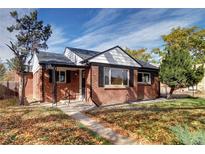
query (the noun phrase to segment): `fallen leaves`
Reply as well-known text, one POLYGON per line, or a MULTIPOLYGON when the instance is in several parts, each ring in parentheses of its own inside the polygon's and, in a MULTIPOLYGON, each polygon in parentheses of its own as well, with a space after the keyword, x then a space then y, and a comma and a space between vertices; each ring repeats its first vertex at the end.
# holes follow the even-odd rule
POLYGON ((0 108, 0 144, 77 144, 75 145, 82 144, 105 144, 110 143, 106 140, 98 136, 92 134, 88 129, 84 129, 80 127, 78 122, 73 119, 59 110, 54 108, 34 107, 16 107, 8 106, 10 107, 3 106, 5 107, 0 108))

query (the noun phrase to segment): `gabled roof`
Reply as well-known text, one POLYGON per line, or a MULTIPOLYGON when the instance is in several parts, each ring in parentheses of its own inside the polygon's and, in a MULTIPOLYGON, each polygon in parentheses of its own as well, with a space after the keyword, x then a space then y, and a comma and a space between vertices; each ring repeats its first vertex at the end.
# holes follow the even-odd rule
POLYGON ((119 46, 117 46, 119 45, 115 46, 102 52, 100 52, 97 54, 84 60, 83 62, 89 61, 89 60, 102 54, 116 48, 119 48, 126 54, 135 61, 141 66, 141 68, 155 69, 159 69, 159 68, 147 62, 145 62, 141 60, 136 59, 134 58, 123 49, 119 46))
POLYGON ((94 56, 97 54, 101 53, 100 52, 89 50, 82 49, 69 47, 65 47, 67 48, 73 52, 77 55, 84 60, 85 60, 94 56))
POLYGON ((50 64, 65 65, 77 65, 74 63, 63 54, 56 53, 50 52, 40 52, 36 54, 38 58, 40 64, 50 64))
POLYGON ((120 49, 132 59, 135 60, 132 56, 131 56, 119 46, 117 46, 119 45, 115 46, 104 51, 100 52, 99 52, 95 55, 84 60, 85 61, 87 61, 96 57, 100 55, 113 49, 118 48, 120 49))
MULTIPOLYGON (((115 48, 119 48, 124 52, 131 58, 138 63, 141 67, 142 68, 154 69, 158 70, 159 68, 147 62, 145 62, 141 60, 135 59, 131 56, 119 46, 116 46, 102 52, 93 51, 91 50, 86 50, 77 48, 65 47, 67 48, 83 59, 82 63, 86 62, 91 59, 100 55, 115 48)), ((63 54, 56 53, 50 52, 40 52, 36 54, 38 58, 40 64, 48 64, 65 65, 71 65, 75 66, 76 64, 73 62, 63 54)))

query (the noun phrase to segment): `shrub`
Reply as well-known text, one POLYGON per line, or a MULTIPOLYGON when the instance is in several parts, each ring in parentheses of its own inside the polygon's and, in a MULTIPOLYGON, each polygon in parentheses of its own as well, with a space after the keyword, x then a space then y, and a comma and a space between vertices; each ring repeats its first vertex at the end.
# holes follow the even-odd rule
POLYGON ((177 126, 171 127, 171 131, 175 134, 180 144, 187 145, 205 145, 205 132, 204 130, 200 130, 192 132, 189 129, 187 125, 183 125, 185 126, 177 126))

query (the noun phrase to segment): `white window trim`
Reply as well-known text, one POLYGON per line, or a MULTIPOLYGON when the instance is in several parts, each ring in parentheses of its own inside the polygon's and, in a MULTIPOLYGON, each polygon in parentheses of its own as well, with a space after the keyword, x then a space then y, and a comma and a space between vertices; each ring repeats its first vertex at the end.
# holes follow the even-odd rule
POLYGON ((57 83, 66 83, 66 75, 67 77, 66 71, 58 70, 55 72, 59 72, 58 80, 57 83), (64 72, 65 74, 65 80, 64 81, 60 81, 60 72, 64 72))
POLYGON ((103 83, 105 87, 117 87, 115 88, 122 87, 129 87, 129 69, 122 68, 108 67, 104 67, 104 68, 103 72, 104 71, 103 75, 104 75, 103 79, 104 77, 104 82, 103 83), (125 85, 115 85, 111 84, 111 69, 113 69, 126 70, 127 72, 127 84, 125 85), (105 69, 109 68, 107 69, 109 69, 109 75, 108 73, 109 77, 109 84, 105 84, 105 69))
POLYGON ((138 72, 139 75, 141 73, 142 75, 142 80, 144 80, 144 74, 149 74, 149 82, 143 82, 145 81, 141 82, 138 81, 138 83, 143 84, 151 84, 151 73, 148 72, 138 72))

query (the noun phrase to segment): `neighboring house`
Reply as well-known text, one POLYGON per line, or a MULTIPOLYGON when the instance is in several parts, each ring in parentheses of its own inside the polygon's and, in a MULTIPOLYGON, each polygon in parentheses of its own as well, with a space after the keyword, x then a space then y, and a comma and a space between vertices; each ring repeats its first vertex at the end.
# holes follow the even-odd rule
POLYGON ((95 105, 129 102, 144 99, 154 99, 159 97, 160 93, 160 85, 158 75, 158 68, 148 63, 138 60, 136 60, 129 55, 119 46, 114 47, 102 52, 66 47, 64 54, 60 54, 48 52, 39 52, 34 55, 32 71, 28 76, 28 79, 26 89, 26 97, 34 99, 43 102, 54 102, 62 100, 81 100, 85 102, 91 102, 97 104, 95 105))

